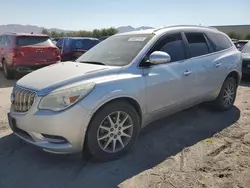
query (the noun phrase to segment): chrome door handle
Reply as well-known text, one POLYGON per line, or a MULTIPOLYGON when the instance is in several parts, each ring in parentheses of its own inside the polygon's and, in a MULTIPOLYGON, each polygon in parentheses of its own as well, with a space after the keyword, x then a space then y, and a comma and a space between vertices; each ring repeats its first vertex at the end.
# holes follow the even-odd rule
POLYGON ((182 74, 185 76, 187 76, 191 74, 193 72, 189 71, 186 71, 182 74))
POLYGON ((223 64, 221 63, 217 63, 216 62, 215 67, 219 67, 223 64))

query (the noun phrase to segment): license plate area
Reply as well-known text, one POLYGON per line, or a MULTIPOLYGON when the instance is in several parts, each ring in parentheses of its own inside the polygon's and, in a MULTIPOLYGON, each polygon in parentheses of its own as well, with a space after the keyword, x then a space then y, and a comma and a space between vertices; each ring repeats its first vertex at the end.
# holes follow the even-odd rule
POLYGON ((9 125, 13 132, 17 134, 22 137, 31 141, 33 141, 32 137, 25 131, 21 129, 18 128, 16 123, 16 119, 11 116, 9 112, 8 114, 8 117, 9 125))

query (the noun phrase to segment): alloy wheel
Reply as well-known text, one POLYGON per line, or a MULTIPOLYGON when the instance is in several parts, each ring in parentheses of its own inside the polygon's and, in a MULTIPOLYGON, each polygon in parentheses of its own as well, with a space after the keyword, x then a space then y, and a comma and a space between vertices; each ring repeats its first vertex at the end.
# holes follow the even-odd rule
POLYGON ((223 94, 223 103, 225 107, 227 107, 233 104, 236 92, 235 93, 235 88, 234 84, 230 83, 228 83, 225 88, 223 94))
POLYGON ((98 130, 97 133, 97 137, 98 143, 102 150, 108 153, 115 153, 123 149, 129 142, 132 136, 133 132, 133 123, 132 119, 126 112, 120 111, 115 111, 117 112, 113 112, 104 118, 104 119, 100 125, 98 130))

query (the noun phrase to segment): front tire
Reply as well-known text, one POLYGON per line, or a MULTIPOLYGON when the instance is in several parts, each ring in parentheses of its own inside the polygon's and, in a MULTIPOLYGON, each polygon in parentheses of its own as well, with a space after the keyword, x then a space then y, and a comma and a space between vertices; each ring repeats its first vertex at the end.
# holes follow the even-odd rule
POLYGON ((96 159, 100 161, 107 161, 117 159, 121 157, 127 153, 135 144, 139 134, 140 126, 139 121, 139 117, 135 109, 131 105, 121 101, 117 101, 106 105, 97 112, 90 123, 88 128, 86 142, 86 146, 90 154, 96 159))
POLYGON ((213 101, 213 106, 217 109, 221 111, 223 111, 230 110, 233 106, 236 98, 237 92, 237 81, 232 77, 228 77, 224 82, 222 86, 221 90, 218 96, 214 102, 213 101))

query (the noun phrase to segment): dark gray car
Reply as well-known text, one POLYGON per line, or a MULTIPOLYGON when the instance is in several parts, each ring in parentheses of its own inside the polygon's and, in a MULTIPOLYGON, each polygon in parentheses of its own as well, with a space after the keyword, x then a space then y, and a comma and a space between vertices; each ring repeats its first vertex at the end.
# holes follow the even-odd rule
POLYGON ((249 42, 241 49, 242 55, 242 60, 243 58, 242 65, 242 72, 245 76, 246 74, 250 75, 250 42, 249 42))

